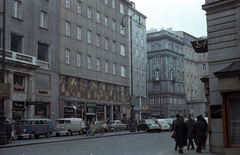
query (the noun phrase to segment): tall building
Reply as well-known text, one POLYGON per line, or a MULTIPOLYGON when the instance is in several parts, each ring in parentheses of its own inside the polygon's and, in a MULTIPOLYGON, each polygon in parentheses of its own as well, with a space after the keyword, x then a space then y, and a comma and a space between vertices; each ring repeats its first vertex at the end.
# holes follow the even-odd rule
POLYGON ((240 38, 239 34, 240 26, 240 16, 239 12, 240 8, 240 0, 229 0, 225 1, 221 0, 205 0, 205 4, 201 7, 206 11, 207 22, 208 42, 208 54, 209 72, 209 76, 201 79, 205 82, 205 92, 208 100, 209 110, 209 147, 212 152, 228 155, 240 153, 240 104, 240 87, 239 83, 240 75, 240 64, 239 60, 240 46, 240 38))
POLYGON ((130 104, 129 93, 129 43, 128 24, 128 19, 125 23, 126 25, 125 30, 121 29, 122 17, 128 13, 128 8, 129 2, 125 0, 102 0, 94 1, 84 0, 80 1, 60 0, 60 45, 59 49, 60 57, 60 90, 60 106, 59 104, 60 117, 80 117, 91 121, 109 118, 111 119, 116 119, 127 118, 127 108, 130 104))
POLYGON ((163 29, 159 31, 154 29, 147 32, 147 48, 148 66, 147 64, 148 71, 147 76, 148 84, 147 82, 148 96, 148 109, 151 116, 156 118, 171 117, 175 117, 176 114, 186 115, 185 88, 185 81, 184 74, 185 76, 184 63, 184 55, 183 51, 184 43, 184 38, 172 32, 171 29, 165 30, 163 29))
MULTIPOLYGON (((142 111, 142 106, 146 105, 145 97, 146 99, 146 68, 147 56, 146 35, 146 19, 147 17, 137 10, 135 8, 135 3, 130 1, 131 5, 130 4, 128 14, 131 18, 132 15, 132 19, 131 22, 129 17, 129 36, 130 38, 132 33, 132 41, 133 42, 129 41, 129 48, 131 48, 131 43, 132 45, 132 55, 133 67, 132 65, 133 71, 133 94, 134 98, 135 114, 135 118, 136 120, 140 120, 147 115, 146 111, 142 111), (132 32, 130 32, 130 24, 132 21, 132 32), (140 18, 140 23, 139 21, 140 18)), ((129 71, 131 71, 131 64, 129 64, 129 71)), ((131 85, 131 74, 130 76, 129 82, 131 85)), ((129 58, 131 58, 131 54, 129 51, 129 58)), ((129 62, 131 63, 131 59, 129 62)), ((131 86, 130 84, 130 88, 131 90, 131 86)), ((131 51, 131 49, 128 50, 131 51)))
POLYGON ((185 73, 185 88, 186 96, 187 110, 188 108, 187 113, 193 114, 192 115, 192 117, 196 117, 197 115, 202 114, 203 116, 207 116, 207 102, 204 91, 204 86, 201 80, 199 80, 203 77, 207 76, 209 72, 209 69, 207 59, 208 54, 206 53, 196 53, 193 48, 191 42, 195 41, 199 39, 185 32, 181 31, 173 31, 177 34, 184 38, 184 45, 183 49, 184 53, 185 73))
MULTIPOLYGON (((6 1, 6 13, 5 46, 6 50, 5 65, 5 83, 10 83, 9 92, 9 98, 5 100, 5 114, 6 118, 10 119, 12 123, 22 118, 49 118, 53 120, 59 118, 59 51, 58 43, 59 45, 59 11, 59 1, 20 1, 16 0, 10 1, 6 1)), ((0 28, 1 38, 1 56, 2 58, 3 25, 3 5, 1 0, 0 28)), ((2 59, 0 61, 2 65, 2 59)))

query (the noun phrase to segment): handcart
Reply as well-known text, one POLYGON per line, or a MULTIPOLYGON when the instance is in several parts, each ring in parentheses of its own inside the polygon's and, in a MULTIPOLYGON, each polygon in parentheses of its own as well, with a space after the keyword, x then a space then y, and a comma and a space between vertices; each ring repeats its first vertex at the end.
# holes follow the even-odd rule
POLYGON ((107 118, 106 120, 102 120, 91 126, 89 130, 87 130, 87 132, 86 136, 94 136, 95 133, 100 133, 100 135, 103 135, 104 129, 103 130, 102 125, 106 123, 108 120, 107 118))

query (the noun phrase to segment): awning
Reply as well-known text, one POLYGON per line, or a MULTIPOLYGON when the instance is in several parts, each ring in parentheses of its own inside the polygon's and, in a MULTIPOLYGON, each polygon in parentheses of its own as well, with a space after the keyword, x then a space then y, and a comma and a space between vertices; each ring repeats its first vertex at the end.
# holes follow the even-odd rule
POLYGON ((236 76, 240 76, 240 61, 236 61, 238 62, 234 62, 230 64, 230 65, 223 69, 214 73, 216 77, 224 77, 222 76, 227 77, 236 76))

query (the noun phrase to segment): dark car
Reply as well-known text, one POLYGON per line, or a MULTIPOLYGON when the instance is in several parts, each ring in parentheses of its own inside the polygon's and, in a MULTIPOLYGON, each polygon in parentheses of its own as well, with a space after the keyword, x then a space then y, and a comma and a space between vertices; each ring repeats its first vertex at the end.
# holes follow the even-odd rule
POLYGON ((159 132, 161 132, 161 128, 160 125, 157 124, 153 121, 155 120, 147 119, 149 120, 140 121, 138 126, 137 127, 137 131, 139 132, 141 130, 149 132, 151 130, 155 130, 159 132))

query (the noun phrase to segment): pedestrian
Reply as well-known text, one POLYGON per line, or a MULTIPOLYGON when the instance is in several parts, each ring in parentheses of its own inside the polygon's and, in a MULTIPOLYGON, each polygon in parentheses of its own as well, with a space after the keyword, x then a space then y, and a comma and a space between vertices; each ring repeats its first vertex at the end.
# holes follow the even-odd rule
POLYGON ((195 149, 194 146, 193 142, 194 136, 192 129, 193 128, 193 124, 195 121, 195 120, 191 118, 191 114, 188 114, 188 120, 186 122, 188 129, 188 136, 187 134, 188 144, 187 148, 189 151, 189 149, 191 145, 191 149, 195 149))
MULTIPOLYGON (((176 125, 179 120, 179 114, 176 114, 176 118, 173 122, 171 127, 170 132, 172 131, 175 132, 176 125)), ((177 151, 177 145, 175 143, 175 151, 177 151)))
POLYGON ((208 124, 206 120, 207 119, 203 119, 205 118, 201 115, 198 115, 201 117, 201 121, 205 124, 206 129, 205 136, 205 140, 202 147, 203 147, 204 150, 205 148, 207 139, 207 135, 208 133, 207 132, 208 124))
POLYGON ((176 139, 175 137, 176 144, 179 148, 179 153, 183 153, 183 147, 186 146, 187 146, 187 138, 188 130, 186 122, 184 122, 184 118, 183 116, 179 116, 179 120, 176 124, 176 129, 175 127, 176 135, 176 139))
POLYGON ((9 143, 10 142, 12 137, 11 138, 12 133, 10 132, 12 132, 12 128, 10 122, 9 124, 9 119, 6 119, 5 128, 6 135, 7 139, 7 143, 9 143))
POLYGON ((205 124, 201 121, 201 117, 199 116, 197 116, 197 120, 198 121, 194 122, 192 132, 193 130, 194 136, 195 134, 194 142, 196 143, 197 147, 196 151, 197 153, 201 153, 202 146, 205 141, 205 135, 206 129, 205 124))

